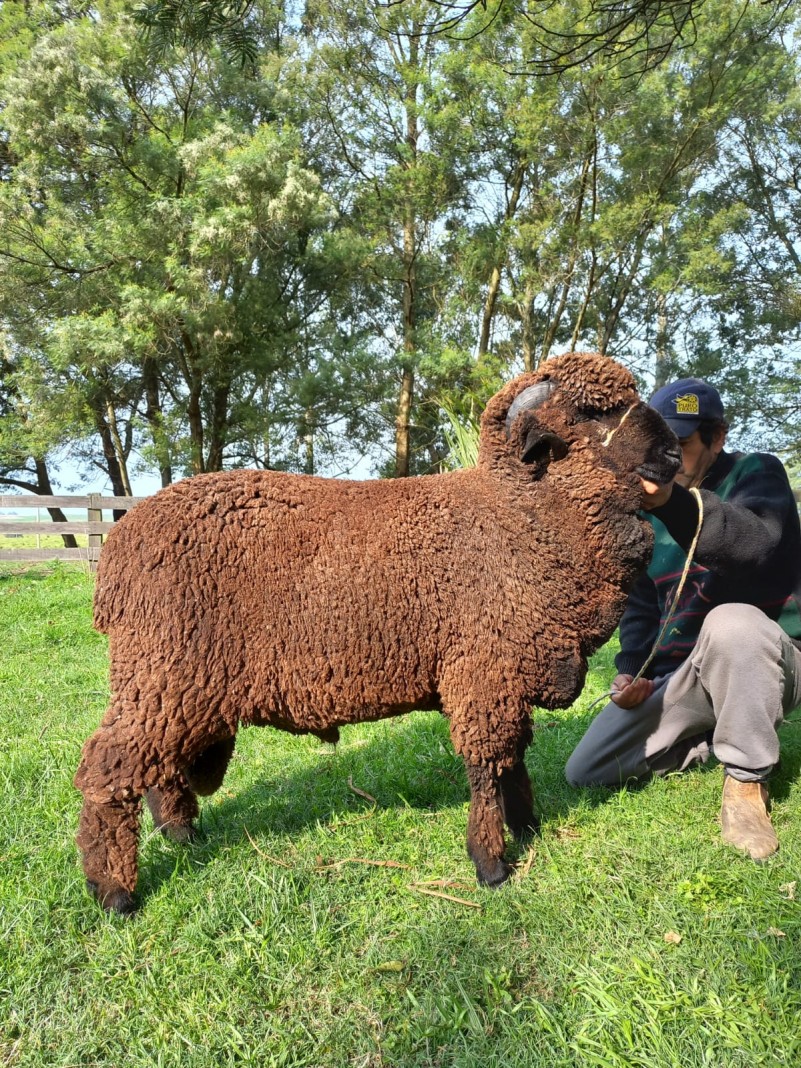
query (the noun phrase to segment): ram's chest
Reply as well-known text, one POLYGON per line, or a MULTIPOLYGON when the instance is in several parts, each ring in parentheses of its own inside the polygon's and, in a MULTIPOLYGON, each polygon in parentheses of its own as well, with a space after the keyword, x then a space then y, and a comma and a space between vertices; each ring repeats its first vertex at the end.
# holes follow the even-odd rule
POLYGON ((598 537, 591 538, 586 530, 578 531, 541 524, 527 542, 511 543, 486 562, 492 574, 487 586, 494 590, 495 624, 509 657, 516 659, 526 680, 526 687, 535 704, 545 707, 560 707, 571 703, 580 691, 586 674, 586 659, 610 638, 623 611, 628 588, 647 554, 638 520, 629 521, 621 543, 611 551, 598 537))

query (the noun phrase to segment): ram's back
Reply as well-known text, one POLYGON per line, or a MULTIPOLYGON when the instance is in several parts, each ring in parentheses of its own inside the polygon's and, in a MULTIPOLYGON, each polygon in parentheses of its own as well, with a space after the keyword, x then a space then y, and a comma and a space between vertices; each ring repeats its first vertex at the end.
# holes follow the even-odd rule
POLYGON ((472 472, 410 479, 350 482, 269 472, 239 471, 198 476, 175 484, 140 503, 114 528, 103 550, 95 584, 94 625, 105 632, 119 625, 134 627, 151 625, 155 616, 181 616, 228 607, 242 611, 271 600, 273 611, 302 611, 315 617, 353 602, 362 587, 371 601, 407 590, 428 586, 431 598, 448 585, 448 575, 474 557, 474 568, 498 535, 497 494, 472 472))

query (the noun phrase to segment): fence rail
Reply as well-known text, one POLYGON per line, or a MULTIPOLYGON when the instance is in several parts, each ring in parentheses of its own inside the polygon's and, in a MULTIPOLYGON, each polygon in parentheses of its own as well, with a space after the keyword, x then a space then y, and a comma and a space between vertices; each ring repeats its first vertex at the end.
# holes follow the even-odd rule
POLYGON ((0 548, 0 560, 25 562, 51 560, 76 560, 88 563, 93 570, 96 566, 105 537, 114 525, 112 521, 103 521, 103 512, 126 511, 145 498, 139 497, 105 496, 98 493, 80 496, 27 494, 23 495, 0 495, 0 509, 17 511, 28 509, 44 510, 55 509, 86 510, 87 520, 74 520, 58 521, 51 518, 46 521, 21 522, 12 517, 0 517, 0 535, 66 535, 84 534, 88 536, 87 546, 42 548, 0 548))

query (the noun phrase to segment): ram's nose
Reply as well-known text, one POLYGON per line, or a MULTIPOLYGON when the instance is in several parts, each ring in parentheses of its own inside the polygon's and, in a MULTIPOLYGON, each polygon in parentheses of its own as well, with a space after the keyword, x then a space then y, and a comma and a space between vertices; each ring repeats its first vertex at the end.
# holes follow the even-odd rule
POLYGON ((670 445, 665 451, 665 457, 667 461, 675 466, 674 474, 680 469, 683 459, 680 447, 670 445))
POLYGON ((671 444, 660 451, 656 457, 652 456, 643 464, 637 468, 637 473, 646 480, 660 485, 664 485, 672 481, 682 465, 682 455, 679 446, 671 444))

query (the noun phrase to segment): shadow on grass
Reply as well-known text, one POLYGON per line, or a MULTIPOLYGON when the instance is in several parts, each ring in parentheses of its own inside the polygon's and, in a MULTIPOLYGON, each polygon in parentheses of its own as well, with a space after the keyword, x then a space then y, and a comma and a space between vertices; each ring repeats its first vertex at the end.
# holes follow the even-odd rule
POLYGON ((214 807, 216 818, 230 827, 247 825, 248 830, 296 833, 317 822, 365 811, 372 803, 357 791, 369 794, 381 808, 400 806, 432 812, 463 803, 470 797, 462 761, 451 748, 447 720, 434 714, 425 714, 425 719, 414 717, 398 719, 385 724, 358 728, 368 736, 354 745, 348 741, 348 728, 343 729, 343 743, 336 747, 321 744, 319 750, 306 751, 305 761, 314 765, 285 769, 272 761, 269 747, 271 728, 249 728, 248 735, 257 734, 265 740, 259 756, 263 757, 264 777, 214 807))
MULTIPOLYGON (((656 777, 628 781, 624 787, 572 787, 564 778, 564 765, 597 713, 586 712, 576 714, 557 725, 559 738, 555 746, 549 746, 548 756, 554 756, 555 773, 550 761, 535 753, 539 734, 535 733, 534 745, 530 749, 527 761, 536 792, 538 783, 549 791, 542 799, 546 818, 566 818, 580 797, 590 809, 603 804, 623 789, 630 793, 647 789, 656 777), (541 769, 540 775, 534 770, 535 760, 541 769)), ((786 800, 801 771, 801 709, 798 709, 779 729, 781 752, 780 764, 770 778, 770 796, 775 801, 786 800)), ((671 774, 678 777, 716 774, 721 765, 713 756, 706 764, 671 774)), ((538 739, 543 747, 547 744, 547 736, 544 732, 538 739)))
POLYGON ((801 769, 801 710, 797 710, 779 729, 779 735, 781 746, 781 763, 770 779, 770 789, 771 797, 775 800, 785 800, 788 796, 792 785, 797 778, 801 769))
POLYGON ((5 588, 4 592, 11 592, 20 584, 51 582, 55 579, 69 579, 78 575, 88 581, 94 581, 87 560, 80 558, 69 561, 58 560, 32 562, 0 560, 0 588, 5 588))
MULTIPOLYGON (((270 739, 277 736, 271 728, 250 728, 238 739, 237 770, 229 773, 218 795, 201 801, 200 838, 191 848, 193 862, 206 865, 232 843, 281 836, 288 841, 315 825, 330 826, 370 811, 372 801, 358 792, 372 796, 380 810, 409 809, 426 814, 464 806, 471 798, 463 762, 452 748, 447 720, 436 713, 424 713, 357 727, 356 743, 350 742, 352 728, 343 729, 343 741, 337 748, 321 745, 319 750, 305 748, 316 743, 297 739, 287 748, 270 751, 270 739), (250 776, 248 784, 237 790, 236 777, 250 776), (299 752, 292 749, 293 745, 305 747, 299 752)), ((535 795, 535 810, 542 820, 563 819, 573 805, 597 807, 610 799, 608 790, 583 791, 570 787, 563 778, 564 763, 592 717, 588 714, 562 721, 555 727, 535 726, 535 735, 526 760, 535 795)), ((170 846, 143 859, 138 894, 142 901, 172 874, 181 846, 170 846)), ((507 832, 507 859, 513 862, 525 853, 527 844, 515 842, 507 832)), ((149 816, 143 815, 143 837, 151 831, 149 816)), ((459 841, 464 846, 467 822, 465 815, 459 841)))
MULTIPOLYGON (((372 803, 357 791, 372 795, 381 811, 404 808, 430 813, 465 805, 470 795, 463 763, 451 747, 447 720, 433 712, 356 728, 366 736, 354 744, 348 741, 350 728, 343 730, 343 745, 302 752, 270 751, 271 728, 249 728, 247 752, 235 755, 240 775, 250 775, 252 781, 239 790, 228 776, 219 795, 201 802, 200 838, 191 848, 192 862, 206 865, 234 842, 279 836, 289 840, 318 823, 326 827, 369 812, 372 803), (248 763, 255 760, 264 773, 256 780, 248 763)), ((615 799, 620 790, 601 787, 575 788, 564 777, 564 765, 595 714, 587 711, 548 722, 546 713, 540 713, 526 761, 534 789, 536 813, 549 824, 568 822, 574 808, 595 809, 615 799)), ((771 781, 771 795, 777 802, 786 798, 801 768, 801 717, 782 728, 782 765, 771 781)), ((152 894, 171 874, 183 847, 171 844, 164 852, 144 858, 139 887, 140 901, 152 894)), ((507 834, 507 859, 513 862, 525 854, 526 844, 517 843, 507 834)), ((715 773, 720 765, 715 760, 683 774, 691 776, 715 773)), ((648 788, 648 781, 628 783, 629 792, 648 788)), ((143 816, 143 832, 149 833, 149 817, 143 816)))
MULTIPOLYGON (((463 805, 470 797, 463 761, 452 750, 446 719, 431 712, 355 728, 343 728, 341 745, 335 747, 299 738, 286 743, 289 736, 280 731, 281 748, 270 751, 270 741, 279 737, 272 728, 250 728, 238 736, 235 756, 220 792, 212 798, 202 799, 198 841, 190 847, 194 863, 207 864, 233 843, 281 836, 291 848, 291 839, 319 823, 328 826, 368 813, 373 807, 372 796, 379 810, 406 809, 431 813, 463 805), (251 781, 237 789, 236 778, 248 776, 251 781)), ((138 894, 143 902, 174 870, 176 856, 185 847, 170 844, 166 851, 143 859, 138 894)), ((142 817, 145 835, 152 829, 147 814, 142 817)))

